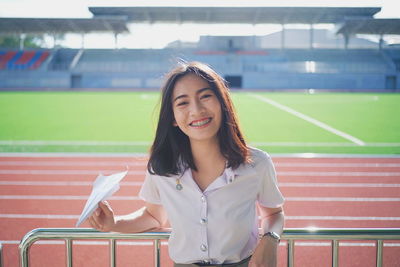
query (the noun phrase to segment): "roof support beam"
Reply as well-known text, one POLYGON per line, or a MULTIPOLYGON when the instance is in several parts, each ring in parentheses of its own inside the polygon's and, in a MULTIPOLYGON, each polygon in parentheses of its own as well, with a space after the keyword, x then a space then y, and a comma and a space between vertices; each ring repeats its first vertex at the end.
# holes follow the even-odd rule
POLYGON ((379 50, 382 50, 383 42, 384 44, 383 34, 380 34, 379 43, 379 50))
POLYGON ((24 42, 26 38, 26 34, 25 33, 21 33, 19 36, 19 49, 22 50, 24 49, 24 42))
POLYGON ((310 24, 310 49, 313 49, 314 47, 314 29, 313 24, 310 24))
POLYGON ((114 43, 115 49, 118 49, 118 32, 114 32, 114 43))
POLYGON ((347 51, 348 48, 349 42, 350 37, 349 34, 343 34, 344 40, 344 47, 347 51))

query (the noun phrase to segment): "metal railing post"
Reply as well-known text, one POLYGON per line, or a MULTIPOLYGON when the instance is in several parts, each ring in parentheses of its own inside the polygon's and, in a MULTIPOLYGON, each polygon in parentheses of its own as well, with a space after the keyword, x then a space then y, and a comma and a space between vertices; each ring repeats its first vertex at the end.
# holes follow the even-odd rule
POLYGON ((292 239, 288 240, 287 255, 288 256, 287 259, 287 266, 290 267, 294 267, 294 241, 295 240, 292 239))
POLYGON ((339 251, 339 241, 337 240, 332 240, 332 267, 338 267, 339 251))
POLYGON ((67 263, 67 267, 71 267, 73 266, 72 259, 72 240, 70 239, 65 239, 66 243, 66 251, 67 263))
POLYGON ((377 240, 376 257, 376 266, 378 267, 382 267, 383 257, 383 240, 377 240))
POLYGON ((116 240, 114 239, 110 239, 110 265, 111 267, 115 267, 116 265, 116 240))
POLYGON ((3 267, 3 249, 1 241, 0 244, 0 267, 3 267))
POLYGON ((154 266, 156 267, 160 267, 160 245, 161 243, 159 239, 155 239, 157 240, 154 240, 154 266))

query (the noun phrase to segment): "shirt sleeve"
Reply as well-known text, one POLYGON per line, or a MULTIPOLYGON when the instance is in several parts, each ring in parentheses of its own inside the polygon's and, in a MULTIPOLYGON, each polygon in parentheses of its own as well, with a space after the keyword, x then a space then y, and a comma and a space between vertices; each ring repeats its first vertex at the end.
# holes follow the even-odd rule
POLYGON ((143 200, 150 203, 160 205, 161 203, 159 192, 157 185, 154 180, 155 179, 155 175, 150 174, 147 170, 146 172, 146 176, 143 184, 141 188, 139 193, 139 197, 143 200))
POLYGON ((264 159, 261 161, 264 166, 259 169, 262 169, 261 178, 261 183, 260 190, 258 196, 258 202, 263 206, 271 208, 274 208, 282 206, 284 202, 284 198, 278 187, 276 172, 272 161, 269 155, 266 154, 264 159))

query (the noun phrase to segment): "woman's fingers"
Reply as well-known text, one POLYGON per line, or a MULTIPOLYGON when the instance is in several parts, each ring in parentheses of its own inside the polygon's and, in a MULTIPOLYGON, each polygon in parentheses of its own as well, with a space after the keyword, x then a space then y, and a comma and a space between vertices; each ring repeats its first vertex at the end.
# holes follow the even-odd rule
POLYGON ((114 216, 113 211, 111 207, 108 203, 108 202, 104 201, 99 203, 99 206, 95 211, 89 218, 88 220, 91 226, 96 229, 100 231, 110 231, 112 226, 114 223, 114 216))
POLYGON ((97 221, 93 218, 97 217, 94 215, 93 215, 89 217, 89 221, 88 219, 90 225, 94 228, 98 230, 101 230, 101 228, 97 221))
POLYGON ((103 201, 99 203, 99 208, 104 212, 105 216, 111 216, 113 215, 113 211, 111 207, 107 201, 103 201))

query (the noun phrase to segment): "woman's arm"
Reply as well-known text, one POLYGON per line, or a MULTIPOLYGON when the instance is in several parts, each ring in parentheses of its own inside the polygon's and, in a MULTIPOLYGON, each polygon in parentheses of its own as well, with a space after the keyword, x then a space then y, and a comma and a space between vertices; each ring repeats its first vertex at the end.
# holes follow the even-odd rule
POLYGON ((164 209, 161 205, 152 204, 146 202, 145 206, 138 210, 130 214, 123 216, 114 216, 114 212, 108 202, 100 202, 98 208, 89 219, 89 223, 90 223, 92 227, 100 231, 106 232, 111 231, 116 232, 133 233, 142 232, 163 227, 167 222, 167 217, 166 213, 164 209))
MULTIPOLYGON (((254 252, 248 267, 276 267, 277 263, 277 250, 280 243, 270 236, 263 236, 260 240, 254 252)), ((259 214, 261 218, 261 227, 264 233, 270 232, 274 232, 281 236, 283 231, 284 221, 284 215, 282 207, 276 208, 269 208, 259 205, 259 214)))

